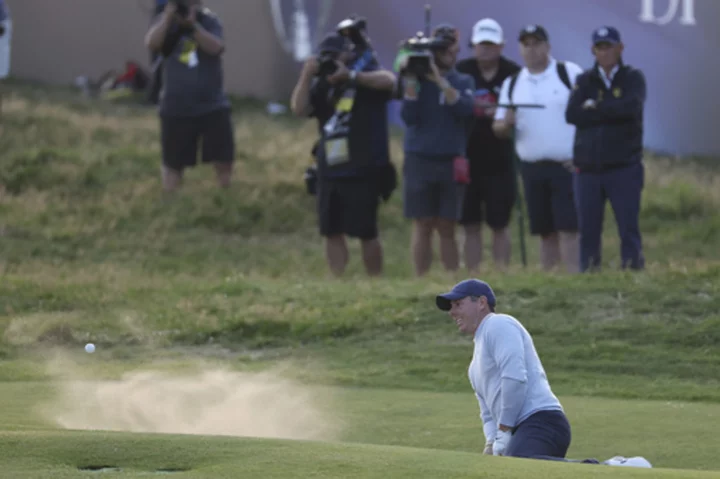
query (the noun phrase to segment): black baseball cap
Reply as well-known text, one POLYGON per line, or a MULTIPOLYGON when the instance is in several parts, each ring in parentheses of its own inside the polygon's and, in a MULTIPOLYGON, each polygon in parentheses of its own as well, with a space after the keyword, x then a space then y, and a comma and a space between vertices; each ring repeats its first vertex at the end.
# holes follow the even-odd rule
POLYGON ((470 296, 480 297, 485 296, 490 306, 495 306, 496 302, 495 294, 489 284, 483 281, 476 279, 467 279, 456 284, 451 291, 436 296, 436 305, 440 310, 447 311, 451 310, 451 302, 470 296))
POLYGON ((521 30, 518 36, 518 40, 522 42, 526 38, 531 36, 541 41, 549 42, 549 36, 546 29, 542 26, 537 24, 528 25, 521 30))
POLYGON ((449 23, 441 23, 434 27, 432 31, 432 36, 437 39, 441 40, 450 45, 455 44, 459 39, 459 33, 457 28, 453 25, 449 23))

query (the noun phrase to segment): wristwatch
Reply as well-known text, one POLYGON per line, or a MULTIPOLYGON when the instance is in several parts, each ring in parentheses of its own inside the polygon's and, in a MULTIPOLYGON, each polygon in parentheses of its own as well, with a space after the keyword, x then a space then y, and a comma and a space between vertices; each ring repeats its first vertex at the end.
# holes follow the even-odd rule
POLYGON ((355 84, 357 75, 357 71, 353 70, 351 70, 349 74, 349 79, 352 84, 355 84))

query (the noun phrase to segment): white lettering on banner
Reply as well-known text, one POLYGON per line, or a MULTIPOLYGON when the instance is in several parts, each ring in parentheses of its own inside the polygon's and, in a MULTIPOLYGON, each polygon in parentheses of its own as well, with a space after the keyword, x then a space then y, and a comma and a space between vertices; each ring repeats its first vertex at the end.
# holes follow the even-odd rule
POLYGON ((682 10, 680 14, 679 23, 682 25, 696 25, 695 10, 695 0, 667 0, 667 8, 663 16, 655 16, 655 0, 642 0, 641 12, 639 18, 641 22, 648 23, 654 23, 660 25, 666 25, 674 20, 678 12, 679 7, 682 3, 682 10))

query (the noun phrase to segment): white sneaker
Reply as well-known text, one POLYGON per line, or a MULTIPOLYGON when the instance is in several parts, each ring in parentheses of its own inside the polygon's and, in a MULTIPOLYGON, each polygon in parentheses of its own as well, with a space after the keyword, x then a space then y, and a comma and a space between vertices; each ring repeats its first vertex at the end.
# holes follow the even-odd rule
POLYGON ((615 456, 603 462, 603 464, 613 466, 637 467, 642 468, 652 468, 651 462, 640 456, 627 458, 623 456, 615 456))

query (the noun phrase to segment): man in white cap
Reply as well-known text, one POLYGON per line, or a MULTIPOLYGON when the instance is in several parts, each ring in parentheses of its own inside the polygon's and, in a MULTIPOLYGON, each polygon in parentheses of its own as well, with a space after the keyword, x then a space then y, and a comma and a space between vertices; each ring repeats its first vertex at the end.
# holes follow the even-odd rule
POLYGON ((496 267, 503 269, 509 265, 511 246, 509 230, 512 208, 515 203, 517 192, 513 159, 513 142, 509 139, 496 136, 492 129, 493 118, 503 82, 509 77, 521 70, 519 65, 503 56, 505 40, 502 28, 495 19, 485 18, 478 21, 473 27, 469 46, 474 49, 474 55, 457 63, 457 70, 473 77, 475 81, 475 120, 467 148, 467 156, 470 162, 470 183, 466 191, 461 222, 465 231, 465 242, 464 249, 465 265, 470 272, 476 271, 482 261, 483 244, 482 235, 483 221, 492 231, 492 245, 493 257, 496 267))
MULTIPOLYGON (((512 316, 496 312, 496 297, 490 285, 477 279, 467 279, 456 284, 451 291, 435 296, 438 309, 448 312, 462 333, 474 336, 474 352, 468 371, 469 380, 478 400, 486 443, 483 454, 569 462, 600 464, 596 459, 574 460, 565 458, 571 439, 571 427, 558 398, 554 395, 530 334, 520 322, 512 316)), ((615 456, 602 464, 616 466, 651 467, 650 463, 642 457, 615 456)))

